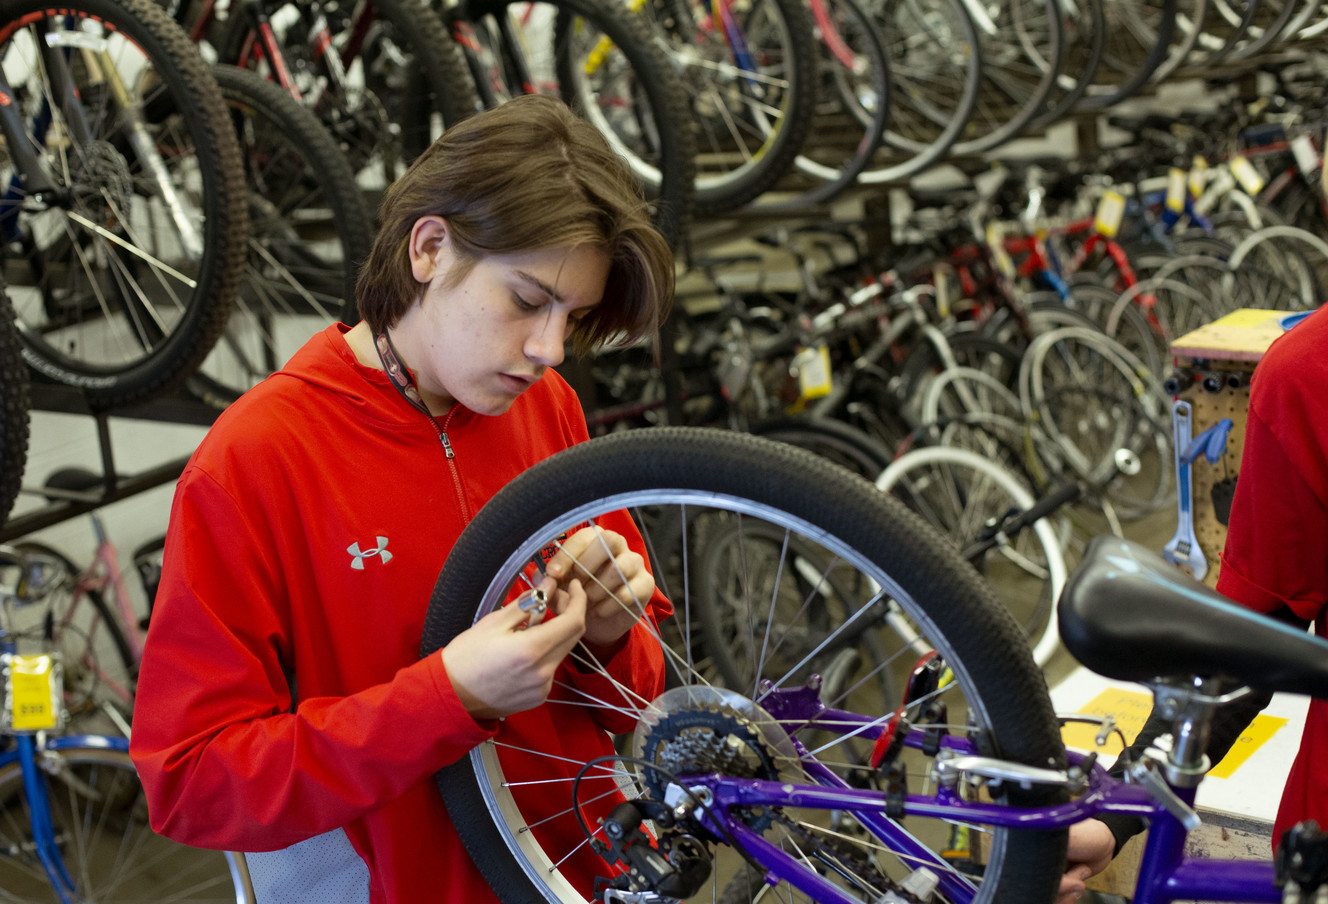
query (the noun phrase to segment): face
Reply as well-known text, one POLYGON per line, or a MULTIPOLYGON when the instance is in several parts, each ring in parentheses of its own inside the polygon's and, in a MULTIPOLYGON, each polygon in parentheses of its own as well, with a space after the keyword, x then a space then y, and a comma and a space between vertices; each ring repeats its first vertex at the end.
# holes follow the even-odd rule
POLYGON ((497 415, 506 412, 518 396, 563 360, 565 343, 576 321, 588 315, 601 302, 610 264, 604 252, 585 246, 482 257, 457 286, 444 285, 455 259, 444 220, 427 216, 417 223, 412 236, 412 268, 416 279, 424 285, 423 295, 391 332, 407 366, 415 372, 418 387, 431 412, 440 416, 456 401, 479 414, 497 415))

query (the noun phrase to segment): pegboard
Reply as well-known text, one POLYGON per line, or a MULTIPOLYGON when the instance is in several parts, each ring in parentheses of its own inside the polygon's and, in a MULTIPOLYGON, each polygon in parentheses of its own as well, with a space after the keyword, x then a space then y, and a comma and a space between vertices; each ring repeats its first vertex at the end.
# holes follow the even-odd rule
MULTIPOLYGON (((1214 488, 1237 477, 1243 450, 1250 395, 1250 377, 1260 356, 1282 332, 1276 321, 1287 312, 1241 309, 1173 341, 1171 345, 1177 370, 1173 375, 1180 387, 1176 397, 1190 403, 1193 436, 1228 417, 1233 422, 1222 457, 1212 464, 1202 455, 1190 466, 1195 535, 1207 563, 1204 583, 1214 588, 1220 569, 1220 556, 1228 531, 1214 503, 1214 488)), ((1230 505, 1230 485, 1226 486, 1225 502, 1230 505)))
MULTIPOLYGON (((1176 397, 1192 404, 1192 435, 1196 435, 1224 418, 1231 418, 1233 425, 1228 435, 1225 451, 1217 463, 1211 463, 1202 455, 1190 466, 1195 536, 1208 565, 1203 583, 1215 588, 1220 565, 1220 553, 1225 544, 1227 529, 1220 517, 1214 502, 1214 487, 1225 481, 1233 480, 1239 472, 1250 393, 1247 376, 1253 369, 1252 365, 1244 370, 1231 369, 1224 372, 1244 379, 1243 385, 1234 388, 1229 386, 1212 393, 1196 385, 1176 397)), ((1225 500, 1228 507, 1231 502, 1228 483, 1225 500)))

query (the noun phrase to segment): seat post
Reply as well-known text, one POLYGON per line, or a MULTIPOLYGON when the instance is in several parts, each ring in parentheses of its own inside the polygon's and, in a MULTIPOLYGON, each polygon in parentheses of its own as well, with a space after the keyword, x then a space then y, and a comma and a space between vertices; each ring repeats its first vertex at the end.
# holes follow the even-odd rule
POLYGON ((1159 681, 1151 684, 1159 714, 1172 722, 1172 741, 1166 752, 1165 771, 1167 782, 1175 787, 1193 788, 1197 786, 1211 765, 1204 751, 1207 747, 1212 719, 1218 707, 1248 693, 1247 687, 1223 695, 1218 679, 1195 677, 1186 682, 1181 680, 1159 681))

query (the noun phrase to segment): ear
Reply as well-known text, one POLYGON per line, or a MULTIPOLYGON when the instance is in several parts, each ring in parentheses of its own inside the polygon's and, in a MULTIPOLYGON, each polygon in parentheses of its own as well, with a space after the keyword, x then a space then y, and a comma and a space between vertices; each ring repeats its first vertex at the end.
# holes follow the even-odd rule
POLYGON ((428 283, 439 271, 446 272, 451 250, 447 221, 439 216, 429 215, 420 218, 416 221, 410 233, 408 249, 413 275, 419 283, 428 283))

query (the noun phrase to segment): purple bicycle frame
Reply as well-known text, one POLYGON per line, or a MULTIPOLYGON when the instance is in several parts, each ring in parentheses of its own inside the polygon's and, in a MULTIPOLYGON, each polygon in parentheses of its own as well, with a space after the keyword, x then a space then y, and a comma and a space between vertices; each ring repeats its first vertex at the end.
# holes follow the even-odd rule
MULTIPOLYGON (((928 795, 907 795, 903 803, 906 814, 975 823, 1017 830, 1057 830, 1100 813, 1122 813, 1146 819, 1150 827, 1132 900, 1137 904, 1161 904, 1181 900, 1221 901, 1236 904, 1280 904, 1283 892, 1275 886, 1273 863, 1186 857, 1184 850, 1187 829, 1141 786, 1111 777, 1103 765, 1093 762, 1086 791, 1071 802, 1051 807, 1020 808, 1001 804, 966 801, 945 786, 928 795)), ((888 849, 899 852, 902 859, 922 865, 935 864, 940 883, 937 891, 950 901, 965 904, 976 896, 977 887, 944 865, 940 857, 887 815, 881 791, 853 788, 811 756, 801 762, 811 784, 729 777, 717 774, 686 777, 688 788, 706 788, 714 798, 706 817, 723 821, 722 832, 732 837, 777 880, 785 881, 822 904, 860 904, 860 899, 849 895, 740 822, 726 816, 730 807, 782 807, 848 811, 888 849)), ((862 726, 854 732, 869 740, 880 736, 884 721, 845 711, 824 708, 814 694, 802 689, 770 691, 759 703, 781 724, 809 724, 819 719, 862 726)), ((977 753, 966 738, 944 737, 942 745, 960 755, 977 753)), ((1172 788, 1180 799, 1192 807, 1195 789, 1172 788)), ((1071 751, 1070 764, 1083 766, 1088 758, 1071 751)))

